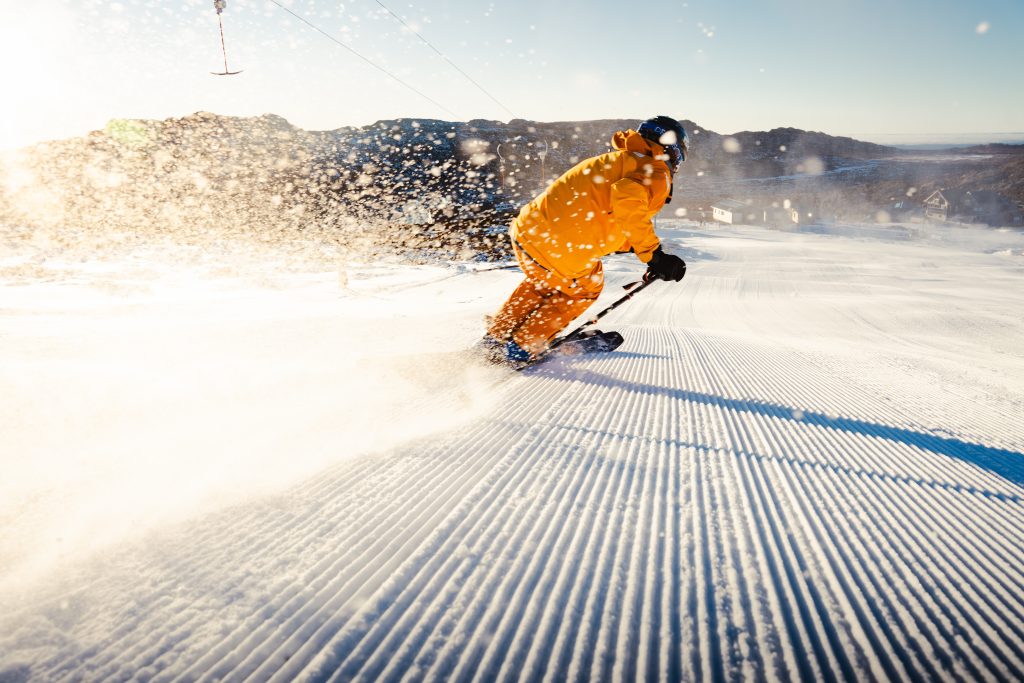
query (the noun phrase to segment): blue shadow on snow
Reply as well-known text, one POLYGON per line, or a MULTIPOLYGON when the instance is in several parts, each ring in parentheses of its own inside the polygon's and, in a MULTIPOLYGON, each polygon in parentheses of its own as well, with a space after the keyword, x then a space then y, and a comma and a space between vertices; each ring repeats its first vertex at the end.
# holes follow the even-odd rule
POLYGON ((1024 453, 862 420, 789 407, 774 403, 745 399, 732 399, 705 393, 656 385, 625 382, 594 371, 575 367, 568 371, 541 365, 533 370, 538 374, 569 380, 585 381, 634 392, 651 394, 740 412, 753 413, 767 417, 797 422, 901 443, 970 463, 986 469, 1020 486, 1024 486, 1024 453))

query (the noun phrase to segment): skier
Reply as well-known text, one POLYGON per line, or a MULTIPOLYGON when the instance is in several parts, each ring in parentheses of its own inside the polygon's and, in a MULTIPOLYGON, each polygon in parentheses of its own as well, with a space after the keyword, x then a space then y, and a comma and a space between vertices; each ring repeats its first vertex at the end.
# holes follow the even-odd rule
POLYGON ((545 192, 523 207, 510 227, 511 246, 525 277, 498 311, 477 348, 493 361, 521 367, 543 354, 553 337, 597 300, 603 286, 602 257, 613 253, 632 252, 648 267, 643 279, 682 280, 687 269, 683 259, 664 251, 654 230, 653 217, 671 198, 673 176, 688 154, 688 137, 680 122, 665 115, 643 121, 636 130, 616 131, 611 139, 614 151, 582 161, 553 182, 545 192))

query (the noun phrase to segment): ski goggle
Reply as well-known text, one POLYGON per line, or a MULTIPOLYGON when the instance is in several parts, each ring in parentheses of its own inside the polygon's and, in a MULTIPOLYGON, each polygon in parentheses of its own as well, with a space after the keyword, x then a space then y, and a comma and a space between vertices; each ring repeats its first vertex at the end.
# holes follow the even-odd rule
POLYGON ((684 130, 682 140, 675 143, 663 146, 669 158, 669 163, 673 171, 677 170, 681 164, 686 160, 688 152, 688 137, 684 130))

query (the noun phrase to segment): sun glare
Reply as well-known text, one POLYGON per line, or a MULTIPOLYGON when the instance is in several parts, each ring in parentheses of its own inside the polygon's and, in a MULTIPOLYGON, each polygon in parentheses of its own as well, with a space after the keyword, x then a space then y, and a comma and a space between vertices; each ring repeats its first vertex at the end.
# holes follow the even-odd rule
POLYGON ((25 3, 19 12, 9 15, 0 24, 0 59, 6 66, 0 73, 0 89, 14 100, 5 112, 0 127, 0 149, 12 149, 46 138, 52 138, 54 129, 70 131, 78 128, 59 124, 74 120, 74 111, 80 107, 69 70, 75 62, 74 47, 74 16, 68 9, 48 4, 25 3))

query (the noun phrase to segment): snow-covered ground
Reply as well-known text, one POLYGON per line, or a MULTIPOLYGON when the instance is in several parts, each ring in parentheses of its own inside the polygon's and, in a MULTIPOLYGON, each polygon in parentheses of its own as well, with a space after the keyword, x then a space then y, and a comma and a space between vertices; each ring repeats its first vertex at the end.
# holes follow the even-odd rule
MULTIPOLYGON (((89 262, 31 261, 15 252, 0 269, 0 680, 32 680, 665 679, 1014 679, 1024 668, 1024 239, 1019 233, 919 226, 887 232, 854 225, 805 234, 665 221, 660 230, 691 267, 682 285, 657 283, 606 319, 628 339, 616 354, 556 360, 518 374, 478 365, 456 352, 478 336, 482 319, 518 281, 516 271, 353 264, 303 270, 225 254, 212 262, 184 261, 173 251, 89 262)), ((608 258, 607 304, 641 270, 634 258, 608 258)))

